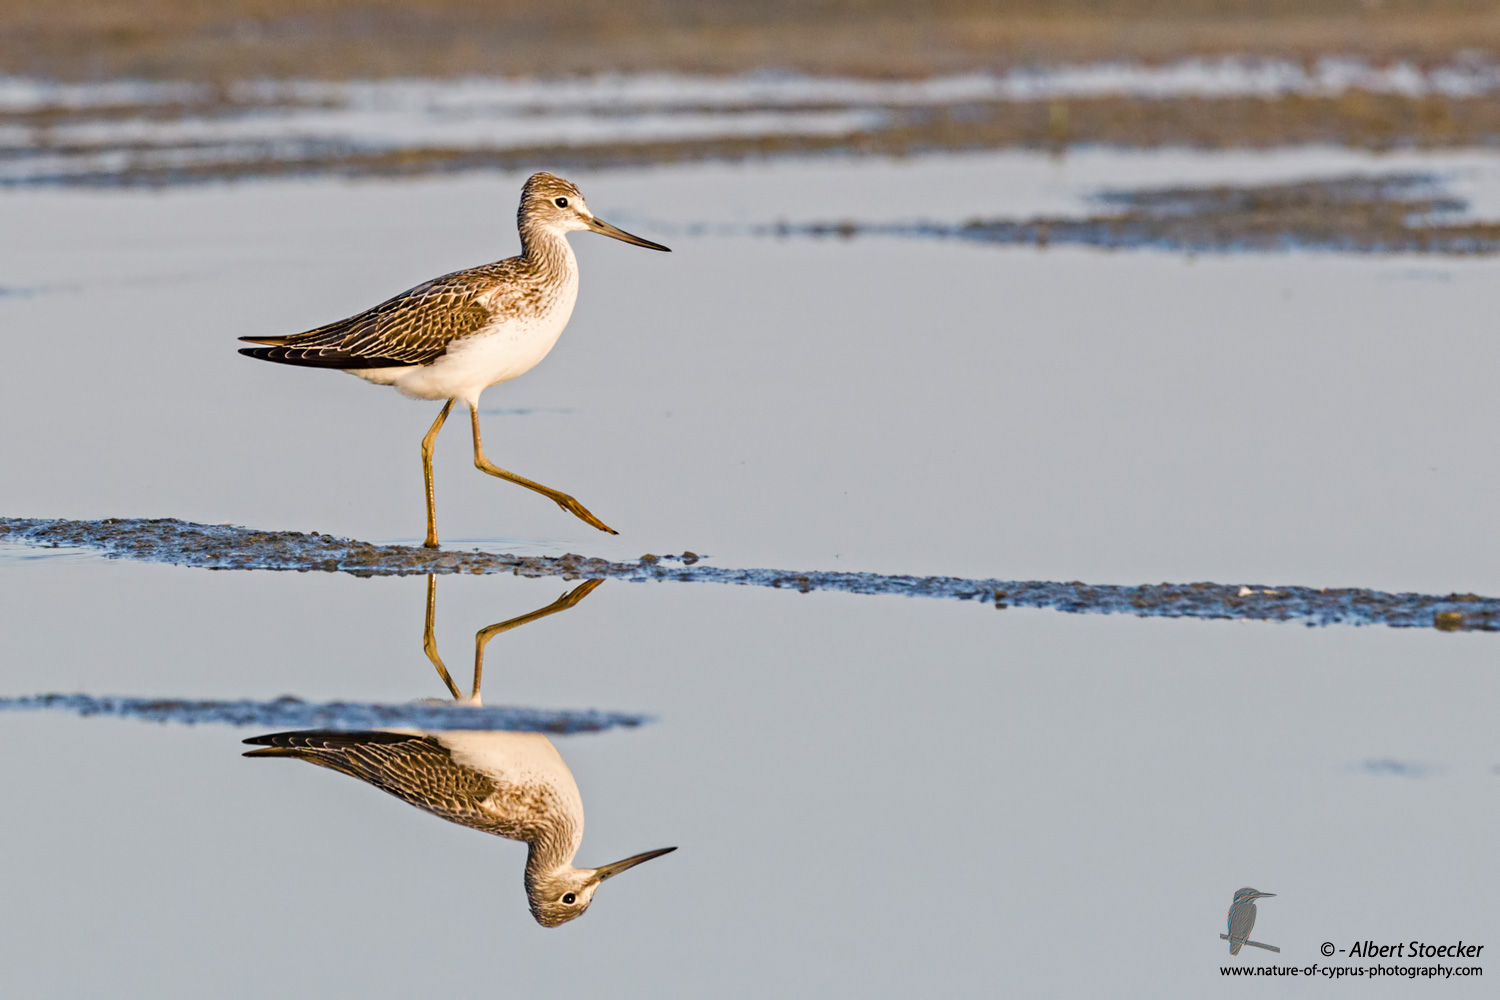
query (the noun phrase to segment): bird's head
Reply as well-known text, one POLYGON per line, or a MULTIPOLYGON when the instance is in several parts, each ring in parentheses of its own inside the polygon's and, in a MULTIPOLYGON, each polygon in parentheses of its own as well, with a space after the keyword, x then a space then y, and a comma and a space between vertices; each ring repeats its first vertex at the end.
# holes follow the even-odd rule
POLYGON ((639 854, 597 869, 578 869, 569 865, 555 870, 527 875, 527 892, 531 912, 536 921, 546 927, 557 927, 576 918, 587 911, 600 883, 641 863, 674 851, 676 847, 669 847, 639 854))
POLYGON ((630 234, 594 216, 578 188, 571 182, 547 172, 538 172, 530 177, 524 185, 519 211, 519 219, 521 227, 535 226, 561 234, 572 231, 589 230, 641 247, 669 252, 669 248, 630 234))
POLYGON ((1260 898, 1272 897, 1277 894, 1264 893, 1252 888, 1247 887, 1239 889, 1234 895, 1233 903, 1240 903, 1251 902, 1260 898))

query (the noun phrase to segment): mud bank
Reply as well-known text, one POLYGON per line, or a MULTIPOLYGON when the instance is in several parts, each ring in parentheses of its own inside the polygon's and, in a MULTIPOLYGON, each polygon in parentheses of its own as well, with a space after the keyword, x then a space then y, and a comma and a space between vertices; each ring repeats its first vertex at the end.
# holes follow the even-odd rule
POLYGON ((0 698, 0 712, 53 711, 88 717, 105 716, 160 723, 215 724, 269 728, 359 730, 381 728, 411 728, 428 730, 505 731, 563 734, 598 732, 618 727, 636 727, 651 721, 651 716, 587 710, 547 710, 521 707, 415 703, 407 704, 341 702, 311 703, 290 696, 268 701, 241 700, 211 701, 53 693, 28 696, 0 698))
POLYGON ((188 523, 174 519, 110 519, 91 521, 0 517, 0 540, 43 547, 92 549, 109 556, 208 569, 343 572, 358 576, 469 573, 509 573, 527 577, 612 578, 635 582, 668 581, 768 587, 808 593, 818 591, 979 601, 1000 609, 1012 607, 1043 608, 1072 613, 1131 614, 1139 616, 1280 621, 1311 625, 1376 625, 1436 628, 1443 631, 1500 630, 1500 598, 1463 594, 1389 593, 1359 588, 1323 588, 1208 583, 1120 585, 837 572, 723 568, 704 565, 692 552, 674 556, 644 555, 636 562, 617 562, 571 554, 551 557, 448 551, 393 545, 385 546, 327 535, 188 523))
POLYGON ((1469 204, 1444 193, 1438 176, 1425 174, 1398 174, 1381 176, 1354 176, 1255 186, 1178 187, 1101 193, 1095 200, 1118 210, 1082 218, 1040 217, 1029 219, 977 218, 954 225, 929 222, 870 224, 847 221, 761 228, 761 235, 835 237, 876 235, 947 239, 1004 245, 1070 245, 1117 249, 1152 248, 1191 252, 1268 252, 1294 249, 1354 253, 1493 254, 1500 251, 1500 223, 1461 219, 1469 204))
POLYGON ((555 0, 544 5, 516 0, 226 0, 211 5, 187 0, 82 0, 65 4, 33 0, 8 0, 0 27, 0 70, 84 80, 103 76, 207 80, 310 74, 326 78, 402 75, 459 76, 501 72, 559 75, 595 72, 740 72, 763 68, 910 77, 1048 62, 1126 58, 1153 62, 1195 55, 1239 54, 1299 60, 1338 50, 1376 60, 1441 60, 1458 51, 1500 48, 1500 16, 1482 0, 1297 0, 1175 0, 1010 0, 1003 4, 958 0, 913 4, 890 0, 807 0, 799 3, 716 0, 555 0))

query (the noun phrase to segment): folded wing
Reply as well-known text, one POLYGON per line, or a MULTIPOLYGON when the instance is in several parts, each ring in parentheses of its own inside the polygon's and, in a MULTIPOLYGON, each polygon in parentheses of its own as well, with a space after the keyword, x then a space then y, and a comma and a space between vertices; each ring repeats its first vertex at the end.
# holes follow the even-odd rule
POLYGON ((492 312, 481 300, 482 293, 494 283, 478 268, 434 279, 352 317, 302 333, 280 337, 244 337, 240 340, 266 346, 241 349, 240 353, 254 358, 292 365, 344 369, 403 367, 427 364, 442 356, 453 342, 478 332, 492 320, 492 312))
POLYGON ((293 757, 355 777, 424 810, 461 825, 491 832, 496 820, 481 806, 496 791, 493 782, 483 773, 455 762, 450 751, 434 738, 426 734, 377 731, 357 732, 311 730, 271 734, 247 739, 243 742, 266 747, 244 753, 248 757, 293 757))

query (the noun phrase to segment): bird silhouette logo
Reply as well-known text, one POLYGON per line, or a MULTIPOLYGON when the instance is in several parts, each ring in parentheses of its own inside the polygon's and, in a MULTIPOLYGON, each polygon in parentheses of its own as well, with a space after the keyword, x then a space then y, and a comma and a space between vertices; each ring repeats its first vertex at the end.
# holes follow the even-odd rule
POLYGON ((1230 954, 1236 956, 1245 945, 1277 953, 1281 952, 1279 947, 1248 939, 1257 918, 1257 909, 1254 900, 1271 897, 1276 894, 1264 893, 1252 888, 1247 887, 1235 891, 1228 915, 1228 933, 1219 935, 1220 939, 1228 941, 1230 954))

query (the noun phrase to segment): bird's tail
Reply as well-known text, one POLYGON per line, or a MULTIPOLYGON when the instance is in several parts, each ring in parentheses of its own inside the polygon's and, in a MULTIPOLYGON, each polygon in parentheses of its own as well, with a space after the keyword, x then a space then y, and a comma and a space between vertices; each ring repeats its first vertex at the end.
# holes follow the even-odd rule
POLYGON ((407 732, 320 730, 298 730, 251 737, 241 742, 251 745, 260 745, 262 749, 247 751, 242 755, 248 757, 295 757, 330 766, 329 758, 338 756, 340 752, 376 744, 403 744, 419 738, 407 732))
POLYGON ((346 774, 354 774, 339 751, 364 737, 373 737, 376 742, 386 742, 380 738, 389 734, 377 733, 346 733, 337 731, 309 730, 270 734, 244 739, 244 743, 254 745, 259 744, 262 748, 242 753, 246 757, 273 757, 299 759, 346 774))
POLYGON ((284 364, 307 367, 339 369, 363 369, 412 367, 411 362, 381 357, 353 357, 328 348, 277 345, 238 349, 240 354, 254 358, 284 364))
MULTIPOLYGON (((1235 940, 1230 943, 1230 955, 1237 955, 1240 951, 1243 945, 1243 941, 1235 940)), ((267 753, 272 751, 257 751, 245 754, 245 756, 251 756, 260 753, 267 753)))
POLYGON ((315 750, 335 748, 341 741, 339 733, 317 730, 274 733, 243 739, 244 744, 259 745, 263 748, 244 752, 244 757, 289 757, 316 760, 315 750))

